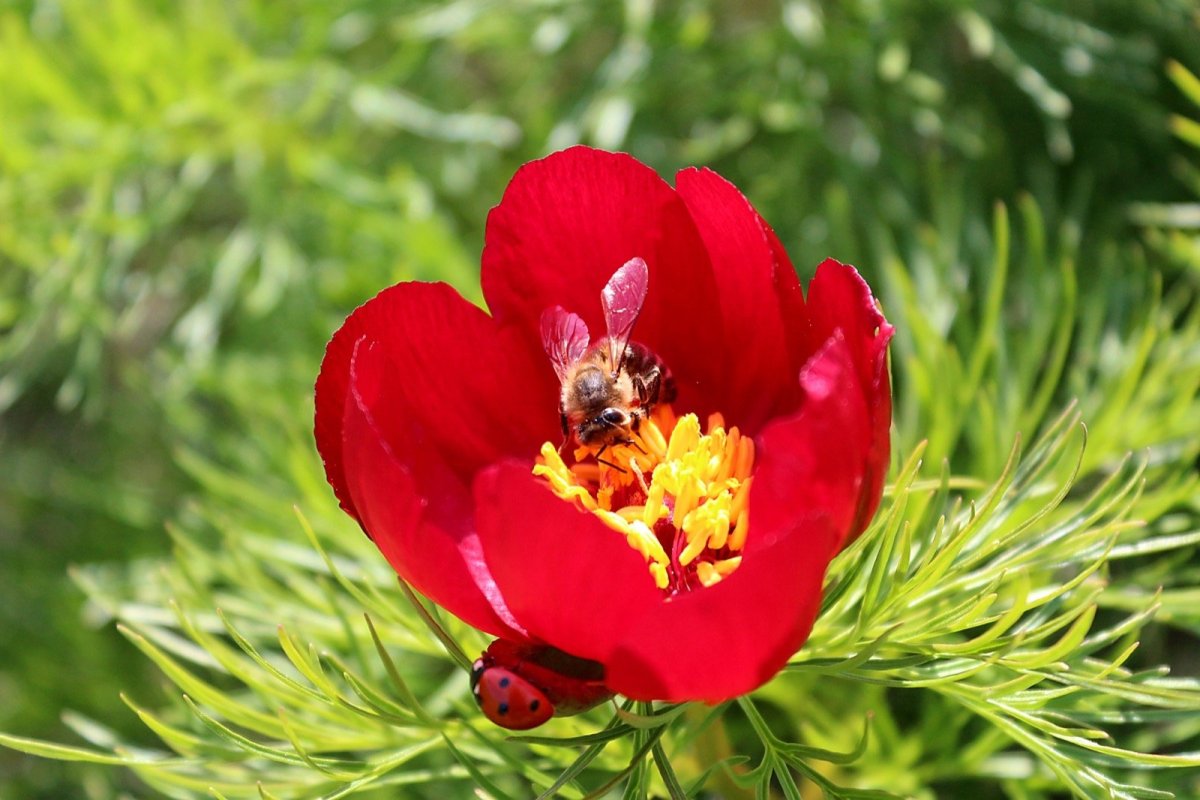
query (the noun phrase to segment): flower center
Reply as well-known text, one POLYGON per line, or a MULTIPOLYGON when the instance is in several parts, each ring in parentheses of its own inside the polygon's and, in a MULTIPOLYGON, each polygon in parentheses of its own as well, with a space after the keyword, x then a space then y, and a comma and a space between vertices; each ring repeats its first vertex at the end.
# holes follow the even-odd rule
POLYGON ((726 430, 721 414, 710 415, 705 434, 695 413, 677 419, 669 405, 661 404, 642 422, 628 444, 607 447, 598 457, 598 448, 582 445, 573 452, 574 463, 569 466, 550 442, 543 444, 533 474, 546 478, 555 494, 596 515, 645 558, 656 587, 671 595, 716 584, 739 567, 748 529, 748 503, 755 444, 735 427, 726 430))

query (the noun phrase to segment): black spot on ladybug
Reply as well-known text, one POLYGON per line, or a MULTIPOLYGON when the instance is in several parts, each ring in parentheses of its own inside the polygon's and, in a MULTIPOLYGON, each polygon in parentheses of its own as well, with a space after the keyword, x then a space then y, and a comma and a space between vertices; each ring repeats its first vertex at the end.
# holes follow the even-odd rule
POLYGON ((500 703, 498 707, 498 713, 501 715, 506 715, 509 710, 509 706, 507 702, 503 703, 500 703))
POLYGON ((531 701, 531 702, 529 707, 530 711, 537 711, 540 706, 540 700, 535 699, 531 701))
POLYGON ((500 688, 507 688, 510 684, 511 680, 507 677, 504 677, 499 680, 498 684, 500 688))

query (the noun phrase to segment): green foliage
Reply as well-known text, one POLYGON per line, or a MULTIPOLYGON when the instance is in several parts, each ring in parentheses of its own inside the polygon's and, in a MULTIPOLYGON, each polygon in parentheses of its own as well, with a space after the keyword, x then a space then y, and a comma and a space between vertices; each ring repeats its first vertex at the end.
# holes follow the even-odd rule
MULTIPOLYGON (((1169 265, 1189 273, 1187 278, 1194 287, 1200 279, 1200 225, 1200 203, 1143 203, 1132 208, 1132 216, 1141 224, 1152 226, 1148 239, 1169 265)), ((1193 105, 1192 115, 1176 114, 1170 119, 1170 129, 1178 138, 1194 148, 1200 149, 1200 121, 1195 118, 1200 112, 1200 79, 1180 62, 1170 62, 1167 72, 1178 89, 1193 105)), ((1181 157, 1172 162, 1173 171, 1179 180, 1190 187, 1194 196, 1200 197, 1200 169, 1195 160, 1181 157)))
POLYGON ((0 486, 0 724, 2 797, 524 797, 649 796, 1090 798, 1200 796, 1200 685, 1191 651, 1200 632, 1196 457, 1200 456, 1200 326, 1194 229, 1200 39, 1191 3, 939 2, 588 4, 253 3, 33 0, 0 10, 0 446, 11 479, 0 486), (630 150, 662 171, 705 162, 739 184, 777 229, 804 274, 826 254, 860 265, 898 330, 892 353, 897 462, 876 524, 831 568, 824 610, 808 644, 781 676, 752 696, 722 707, 622 705, 552 722, 534 736, 504 737, 473 709, 463 668, 487 640, 400 587, 376 550, 337 509, 310 442, 310 388, 325 338, 349 309, 396 279, 445 279, 478 301, 476 265, 485 213, 519 162, 578 140, 630 150), (93 628, 77 623, 78 595, 59 579, 68 560, 93 628))

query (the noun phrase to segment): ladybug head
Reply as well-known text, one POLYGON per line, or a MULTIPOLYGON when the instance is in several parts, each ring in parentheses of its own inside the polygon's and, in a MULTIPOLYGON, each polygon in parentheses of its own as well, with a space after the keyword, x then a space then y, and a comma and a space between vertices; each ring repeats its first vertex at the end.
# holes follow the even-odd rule
POLYGON ((526 730, 542 724, 553 716, 555 709, 544 693, 524 678, 503 667, 486 665, 481 658, 474 663, 471 674, 472 691, 476 701, 485 716, 496 725, 513 730, 526 730))

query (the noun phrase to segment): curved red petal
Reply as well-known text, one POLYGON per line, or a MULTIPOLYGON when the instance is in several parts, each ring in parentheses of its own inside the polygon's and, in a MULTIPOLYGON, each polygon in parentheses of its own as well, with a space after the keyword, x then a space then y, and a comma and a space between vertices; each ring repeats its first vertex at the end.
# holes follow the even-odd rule
POLYGON ((802 287, 794 267, 785 249, 772 228, 760 216, 759 221, 774 258, 774 288, 781 321, 784 327, 787 355, 785 371, 788 380, 779 403, 775 408, 772 416, 788 416, 798 409, 802 396, 797 377, 811 354, 809 339, 809 321, 802 287))
POLYGON ((496 465, 480 474, 475 485, 478 531, 488 566, 513 614, 532 637, 580 658, 604 661, 632 621, 663 601, 641 556, 628 545, 622 535, 606 527, 598 518, 557 497, 525 465, 510 463, 496 465))
POLYGON ((771 422, 756 440, 758 452, 750 501, 751 530, 739 569, 714 587, 674 598, 639 619, 607 665, 609 687, 637 699, 721 701, 752 690, 773 676, 806 639, 819 606, 824 572, 853 519, 862 481, 866 439, 866 412, 846 343, 837 333, 803 370, 800 381, 806 395, 802 410, 791 418, 771 422))
POLYGON ((723 361, 723 370, 730 385, 754 390, 730 393, 728 406, 722 409, 726 421, 751 434, 757 433, 796 381, 797 373, 782 367, 789 364, 786 333, 776 294, 776 258, 756 210, 735 186, 711 170, 690 168, 676 174, 676 190, 684 201, 708 252, 718 293, 726 336, 722 351, 710 355, 723 361))
POLYGON ((606 663, 608 686, 615 691, 637 700, 702 701, 717 703, 754 690, 777 673, 808 636, 819 607, 824 572, 834 551, 835 535, 827 519, 808 514, 772 542, 744 561, 735 573, 711 588, 675 597, 631 622, 627 638, 606 663))
POLYGON ((866 411, 846 342, 836 333, 799 376, 805 395, 803 408, 795 416, 770 423, 756 440, 758 454, 750 500, 750 532, 738 570, 715 587, 674 598, 640 620, 608 664, 608 686, 636 699, 703 700, 718 702, 755 689, 777 672, 807 638, 820 605, 823 574, 852 521, 862 480, 866 441, 866 411))
POLYGON ((342 422, 353 346, 364 336, 379 346, 389 366, 385 373, 387 403, 379 411, 377 425, 399 453, 398 440, 418 436, 422 448, 431 448, 466 484, 481 467, 507 456, 532 458, 542 442, 558 436, 555 413, 558 391, 552 370, 542 362, 545 356, 530 351, 524 339, 498 327, 492 319, 445 284, 405 283, 390 287, 354 311, 330 340, 316 384, 315 435, 328 478, 344 510, 360 518, 347 493, 342 454, 342 422), (551 410, 543 415, 526 412, 529 405, 551 410))
POLYGON ((808 310, 811 321, 811 344, 818 346, 837 330, 843 331, 869 411, 870 448, 867 457, 866 477, 856 516, 846 543, 852 541, 867 527, 879 504, 890 457, 890 429, 892 414, 891 388, 887 362, 887 348, 894 330, 885 318, 867 284, 853 267, 828 259, 820 265, 809 287, 808 310))
POLYGON ((381 346, 362 337, 354 345, 348 370, 349 387, 344 404, 342 465, 348 502, 355 508, 361 524, 399 575, 423 594, 473 626, 500 636, 521 639, 524 633, 508 613, 482 558, 478 541, 470 526, 471 498, 467 489, 434 450, 426 449, 399 459, 378 424, 379 411, 392 403, 386 387, 386 377, 390 369, 381 346), (436 503, 426 499, 435 494, 436 503))
POLYGON ((706 251, 681 199, 653 170, 626 154, 613 153, 577 146, 526 164, 515 174, 500 202, 489 214, 482 260, 482 289, 494 318, 536 336, 543 311, 558 305, 584 319, 595 342, 606 333, 600 303, 601 290, 615 271, 633 257, 642 257, 649 267, 650 279, 645 306, 632 335, 660 355, 676 376, 680 407, 704 413, 721 407, 728 382, 712 353, 723 351, 720 307, 706 251))
POLYGON ((840 541, 849 535, 857 514, 866 475, 866 461, 870 443, 869 414, 846 340, 837 330, 820 351, 802 369, 799 382, 805 397, 800 411, 793 416, 773 421, 757 439, 756 465, 750 499, 751 534, 746 545, 747 556, 777 536, 777 531, 786 530, 799 512, 816 512, 828 519, 840 541))

